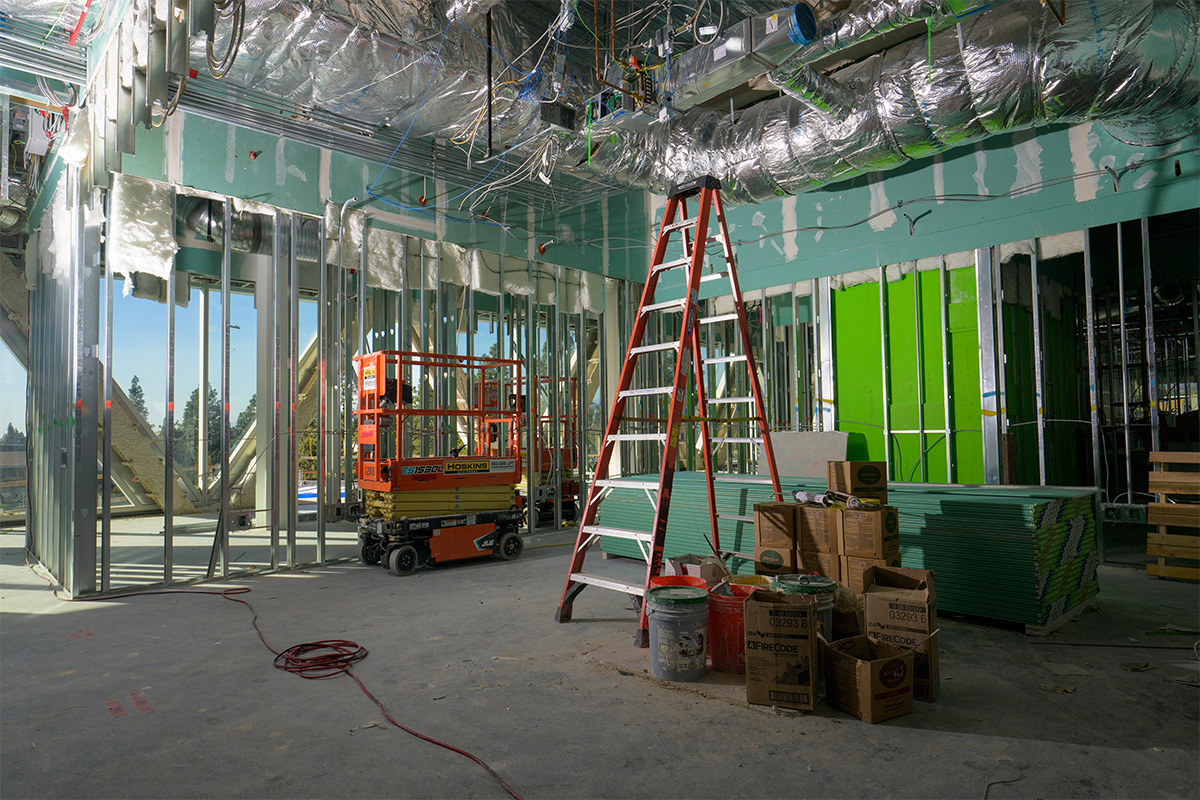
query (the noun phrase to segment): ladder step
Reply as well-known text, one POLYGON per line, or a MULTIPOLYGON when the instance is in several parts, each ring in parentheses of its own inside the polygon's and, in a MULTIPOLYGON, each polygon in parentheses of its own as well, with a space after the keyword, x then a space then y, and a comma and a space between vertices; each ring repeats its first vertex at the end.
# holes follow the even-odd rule
POLYGON ((648 489, 658 491, 658 485, 651 482, 627 479, 601 479, 594 481, 594 485, 604 488, 648 489))
POLYGON ((676 341, 664 343, 638 346, 630 349, 628 354, 634 355, 652 352, 671 350, 678 350, 680 342, 676 341))
POLYGON ((717 512, 716 517, 723 519, 729 519, 741 522, 750 523, 754 523, 754 517, 750 516, 732 514, 717 512))
POLYGON ((760 437, 715 437, 711 439, 711 443, 749 444, 762 443, 763 439, 760 437))
POLYGON ((575 572, 570 574, 570 580, 579 583, 587 584, 640 596, 645 596, 645 587, 640 585, 632 584, 588 574, 575 572))
POLYGON ((745 362, 748 358, 744 355, 738 355, 736 356, 731 356, 702 359, 702 363, 706 365, 711 364, 745 362))
POLYGON ((692 259, 688 257, 665 262, 652 268, 652 273, 660 273, 675 269, 686 267, 690 264, 692 259))
POLYGON ((712 273, 701 276, 700 281, 701 283, 708 282, 715 280, 719 280, 728 277, 728 271, 723 271, 721 272, 712 273))
POLYGON ((662 229, 662 233, 664 234, 690 227, 695 227, 698 220, 695 218, 687 218, 680 221, 667 225, 662 229))
POLYGON ((737 320, 738 316, 736 312, 731 312, 731 313, 712 316, 710 317, 702 317, 698 319, 698 324, 710 324, 727 321, 737 320))
POLYGON ((673 386, 666 386, 664 387, 652 387, 626 390, 618 393, 618 398, 667 394, 673 393, 673 386))
POLYGON ((754 401, 753 396, 748 396, 744 397, 735 397, 713 398, 708 399, 707 401, 710 405, 721 404, 750 403, 754 401))
POLYGON ((683 310, 688 303, 688 298, 684 297, 676 300, 667 301, 645 305, 640 309, 640 313, 643 314, 655 311, 676 311, 683 310))
POLYGON ((719 479, 726 482, 762 485, 773 485, 771 478, 767 477, 729 474, 720 474, 719 479))
POLYGON ((606 536, 615 538, 649 543, 653 541, 653 534, 648 532, 591 525, 582 526, 582 532, 586 534, 606 536))
POLYGON ((606 440, 619 442, 624 441, 654 441, 665 442, 667 437, 666 433, 657 433, 653 434, 613 434, 608 436, 606 440))

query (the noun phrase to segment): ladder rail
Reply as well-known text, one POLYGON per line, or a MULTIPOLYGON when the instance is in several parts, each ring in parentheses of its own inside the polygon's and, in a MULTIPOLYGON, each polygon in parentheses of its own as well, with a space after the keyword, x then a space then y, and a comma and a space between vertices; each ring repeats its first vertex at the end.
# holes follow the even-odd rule
MULTIPOLYGON (((716 557, 720 558, 720 545, 714 481, 714 465, 712 459, 711 434, 707 412, 701 418, 701 436, 703 460, 705 471, 708 502, 712 536, 711 543, 716 557)), ((706 383, 704 379, 704 364, 700 358, 701 346, 698 323, 692 329, 693 348, 696 354, 695 367, 697 386, 697 399, 699 407, 703 410, 707 405, 706 383)))
MULTIPOLYGON (((660 272, 652 268, 664 262, 668 240, 661 232, 673 222, 681 201, 679 197, 670 197, 665 209, 659 237, 653 254, 652 265, 647 277, 626 351, 627 356, 624 361, 598 454, 596 467, 580 521, 571 566, 570 575, 581 572, 586 553, 595 540, 584 532, 584 527, 593 525, 604 492, 597 482, 608 478, 613 449, 619 442, 612 437, 618 433, 629 397, 622 394, 631 387, 638 361, 637 354, 632 352, 641 345, 647 325, 648 316, 639 312, 641 308, 652 303, 660 272)), ((581 590, 582 585, 575 585, 568 577, 556 617, 561 621, 570 620, 572 598, 581 590)))
MULTIPOLYGON (((668 417, 667 438, 663 451, 660 472, 660 486, 656 502, 653 537, 647 568, 645 585, 660 574, 663 555, 684 410, 685 389, 699 355, 692 352, 693 343, 690 334, 698 318, 697 306, 700 273, 704 257, 704 249, 691 248, 692 263, 690 268, 684 312, 680 333, 681 348, 674 364, 673 391, 668 417)), ((712 188, 701 189, 701 198, 696 219, 696 231, 707 231, 712 203, 712 188)), ((649 636, 646 602, 640 605, 638 629, 635 638, 638 646, 648 646, 649 636)))

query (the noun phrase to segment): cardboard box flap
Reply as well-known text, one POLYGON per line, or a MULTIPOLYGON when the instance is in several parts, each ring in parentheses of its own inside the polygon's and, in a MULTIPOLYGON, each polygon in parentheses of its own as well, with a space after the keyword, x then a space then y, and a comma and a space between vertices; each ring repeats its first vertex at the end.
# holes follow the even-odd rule
POLYGON ((871 593, 885 593, 891 590, 898 590, 905 593, 912 592, 925 592, 928 600, 932 603, 936 600, 933 571, 907 568, 872 566, 863 571, 864 594, 871 593))
POLYGON ((872 661, 885 658, 896 657, 906 654, 908 650, 884 642, 873 640, 866 636, 858 636, 836 641, 829 645, 833 650, 851 656, 860 661, 872 661))

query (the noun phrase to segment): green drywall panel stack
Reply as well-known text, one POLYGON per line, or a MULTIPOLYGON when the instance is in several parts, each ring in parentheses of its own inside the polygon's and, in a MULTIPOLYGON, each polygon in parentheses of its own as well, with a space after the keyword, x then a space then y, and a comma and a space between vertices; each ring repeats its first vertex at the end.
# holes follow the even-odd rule
MULTIPOLYGON (((1098 592, 1097 516, 1094 496, 1081 489, 988 487, 946 487, 911 489, 891 483, 888 500, 899 509, 902 565, 934 570, 940 610, 1038 626, 1048 624, 1098 592)), ((710 553, 707 496, 703 474, 682 471, 675 476, 663 557, 710 553)), ((644 490, 617 489, 601 504, 596 524, 632 530, 649 530, 654 510, 644 490)), ((726 481, 717 476, 717 511, 752 518, 754 504, 772 499, 771 487, 726 481)), ((753 524, 724 519, 719 520, 720 548, 748 554, 753 550, 753 524)), ((786 477, 780 479, 786 495, 797 489, 824 491, 824 481, 786 477)), ((603 552, 639 558, 635 542, 604 539, 603 552)), ((754 565, 749 560, 735 557, 729 564, 736 574, 752 574, 754 565)), ((658 476, 634 476, 653 489, 658 476)))

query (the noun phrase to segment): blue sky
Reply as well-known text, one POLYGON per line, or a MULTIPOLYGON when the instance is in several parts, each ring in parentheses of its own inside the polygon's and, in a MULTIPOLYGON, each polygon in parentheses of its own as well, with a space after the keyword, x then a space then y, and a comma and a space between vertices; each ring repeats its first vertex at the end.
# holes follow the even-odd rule
POLYGON ((0 436, 5 431, 10 423, 20 430, 25 430, 26 397, 26 372, 6 346, 0 343, 0 436))
MULTIPOLYGON (((113 377, 127 394, 133 377, 137 375, 144 390, 149 422, 157 429, 165 416, 167 347, 166 306, 153 300, 123 295, 119 281, 114 286, 113 313, 113 377)), ((256 368, 255 345, 257 316, 252 295, 233 294, 231 304, 231 319, 238 328, 231 328, 231 423, 256 391, 256 368)), ((194 289, 188 308, 176 308, 176 372, 175 391, 176 415, 178 420, 191 393, 199 384, 199 290, 194 289)), ((0 346, 0 434, 11 424, 24 431, 26 422, 26 372, 6 346, 0 346)), ((220 294, 212 291, 210 311, 210 383, 220 391, 220 294)), ((315 329, 315 304, 301 303, 301 349, 311 338, 315 329)))

